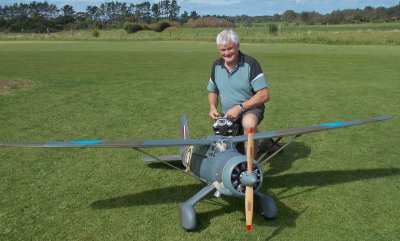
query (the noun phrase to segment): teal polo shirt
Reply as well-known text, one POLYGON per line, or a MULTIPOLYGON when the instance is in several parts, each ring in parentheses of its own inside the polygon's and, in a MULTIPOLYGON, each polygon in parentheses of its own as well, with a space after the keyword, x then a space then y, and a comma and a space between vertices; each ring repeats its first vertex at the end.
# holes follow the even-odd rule
MULTIPOLYGON (((224 61, 221 57, 213 63, 210 80, 209 80, 207 88, 208 92, 218 93, 220 97, 222 112, 225 113, 232 107, 248 100, 258 91, 265 88, 268 88, 268 83, 259 63, 253 58, 239 51, 238 63, 234 69, 230 72, 224 65, 224 61)), ((264 105, 262 107, 264 110, 264 105)))

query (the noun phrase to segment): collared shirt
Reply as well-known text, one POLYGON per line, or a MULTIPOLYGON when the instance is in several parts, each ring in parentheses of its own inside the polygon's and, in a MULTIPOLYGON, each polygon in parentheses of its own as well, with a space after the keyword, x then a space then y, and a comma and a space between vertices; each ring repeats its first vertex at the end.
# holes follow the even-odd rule
POLYGON ((239 51, 238 62, 236 66, 230 71, 225 67, 223 58, 217 59, 213 64, 210 79, 207 88, 208 92, 218 93, 221 100, 222 112, 225 113, 234 106, 244 102, 251 98, 257 91, 268 87, 268 83, 259 63, 253 58, 239 51))

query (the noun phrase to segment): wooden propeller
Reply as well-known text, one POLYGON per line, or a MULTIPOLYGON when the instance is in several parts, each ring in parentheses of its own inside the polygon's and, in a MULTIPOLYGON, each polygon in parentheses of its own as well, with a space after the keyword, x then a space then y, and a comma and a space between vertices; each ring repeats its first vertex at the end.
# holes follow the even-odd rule
MULTIPOLYGON (((253 185, 249 186, 246 186, 245 193, 245 205, 246 225, 246 229, 247 231, 251 231, 253 215, 253 185)), ((248 135, 247 148, 246 152, 247 158, 247 169, 248 175, 252 173, 253 162, 254 156, 254 137, 253 128, 250 128, 248 135)))

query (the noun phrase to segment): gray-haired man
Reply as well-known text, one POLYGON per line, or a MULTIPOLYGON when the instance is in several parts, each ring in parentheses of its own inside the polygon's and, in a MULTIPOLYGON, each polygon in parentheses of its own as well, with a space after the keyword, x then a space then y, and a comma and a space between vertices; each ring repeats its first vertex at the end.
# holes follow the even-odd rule
POLYGON ((232 119, 241 119, 241 123, 243 128, 244 134, 248 134, 251 127, 257 132, 257 127, 262 120, 264 116, 265 103, 269 100, 268 83, 263 73, 259 63, 253 58, 241 52, 237 33, 232 30, 225 30, 217 35, 217 47, 219 51, 220 58, 215 61, 212 67, 211 76, 207 89, 208 91, 208 100, 210 107, 210 111, 209 115, 211 119, 215 120, 220 116, 217 109, 219 97, 221 100, 221 106, 225 118, 232 119))

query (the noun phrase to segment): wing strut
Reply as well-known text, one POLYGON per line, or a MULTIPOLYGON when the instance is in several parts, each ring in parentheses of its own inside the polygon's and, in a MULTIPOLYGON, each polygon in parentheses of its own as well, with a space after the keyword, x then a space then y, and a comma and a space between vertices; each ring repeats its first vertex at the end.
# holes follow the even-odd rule
POLYGON ((196 176, 190 172, 189 172, 178 167, 153 155, 137 147, 135 147, 131 148, 146 155, 164 164, 165 164, 170 167, 174 169, 189 175, 190 176, 194 177, 194 178, 199 180, 205 183, 207 183, 208 182, 201 178, 196 176))
MULTIPOLYGON (((267 154, 267 152, 263 153, 258 159, 257 161, 262 165, 271 159, 277 154, 280 152, 290 144, 294 142, 294 140, 301 136, 303 134, 299 134, 294 136, 290 139, 290 141, 286 143, 282 146, 275 152, 267 158, 265 160, 261 161, 267 154)), ((277 141, 276 141, 277 143, 280 139, 277 141)))

